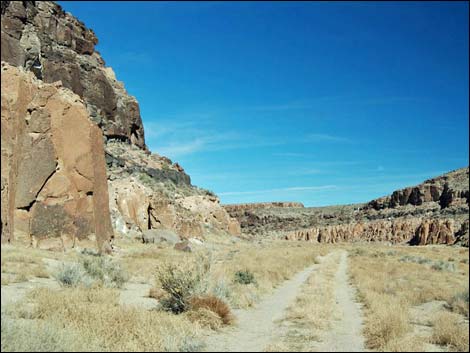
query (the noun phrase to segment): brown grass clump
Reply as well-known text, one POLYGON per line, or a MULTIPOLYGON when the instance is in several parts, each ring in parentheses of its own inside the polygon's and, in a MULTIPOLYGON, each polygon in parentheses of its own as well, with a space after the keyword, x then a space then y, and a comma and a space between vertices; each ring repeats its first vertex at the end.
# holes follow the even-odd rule
POLYGON ((468 326, 463 323, 461 317, 456 314, 448 312, 442 312, 437 314, 434 320, 432 339, 433 342, 440 345, 450 346, 458 351, 463 351, 461 352, 469 351, 469 337, 468 326))
POLYGON ((200 309, 204 309, 209 310, 218 315, 222 321, 223 325, 229 325, 234 322, 234 318, 231 311, 230 307, 226 303, 220 299, 212 295, 205 295, 192 298, 190 301, 191 310, 196 311, 200 309))
POLYGON ((369 314, 364 332, 366 336, 366 342, 368 346, 373 349, 382 349, 391 341, 402 336, 409 331, 408 317, 407 308, 398 301, 384 295, 378 294, 371 294, 368 299, 370 303, 370 309, 369 314))
POLYGON ((206 327, 211 329, 216 330, 220 329, 223 324, 221 319, 219 315, 211 310, 203 308, 198 308, 200 309, 188 311, 186 315, 191 322, 195 322, 202 326, 202 327, 206 327))

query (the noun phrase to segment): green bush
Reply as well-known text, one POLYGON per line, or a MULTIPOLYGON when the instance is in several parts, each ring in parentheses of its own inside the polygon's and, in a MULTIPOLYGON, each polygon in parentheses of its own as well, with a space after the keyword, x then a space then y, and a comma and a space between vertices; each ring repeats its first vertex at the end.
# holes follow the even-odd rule
POLYGON ((251 284, 251 283, 256 284, 256 280, 254 275, 251 271, 247 270, 243 270, 241 271, 237 271, 234 276, 234 281, 237 283, 246 285, 251 284))

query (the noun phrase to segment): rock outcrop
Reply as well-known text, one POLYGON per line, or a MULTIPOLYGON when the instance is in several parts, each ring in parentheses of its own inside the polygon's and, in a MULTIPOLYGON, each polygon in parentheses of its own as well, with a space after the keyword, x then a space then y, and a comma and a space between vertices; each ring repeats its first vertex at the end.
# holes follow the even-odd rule
POLYGON ((150 229, 164 229, 173 231, 183 238, 204 238, 205 233, 214 233, 223 232, 233 235, 240 235, 240 227, 238 222, 229 216, 216 196, 205 190, 197 188, 191 185, 188 177, 181 168, 177 168, 171 164, 164 164, 164 168, 158 163, 168 163, 168 159, 153 155, 140 160, 138 156, 144 152, 118 142, 114 142, 107 145, 107 156, 119 155, 119 162, 112 158, 108 158, 110 204, 114 226, 117 232, 125 236, 139 237, 146 231, 150 229))
POLYGON ((388 208, 394 208, 407 205, 419 206, 431 202, 438 202, 441 208, 446 208, 452 205, 463 204, 469 204, 469 189, 468 185, 469 179, 469 168, 462 168, 432 179, 427 180, 421 184, 416 186, 394 191, 391 195, 370 201, 365 208, 369 208, 377 210, 388 208))
POLYGON ((291 232, 286 235, 284 239, 291 240, 299 240, 323 243, 358 242, 386 242, 394 244, 426 245, 439 244, 453 244, 455 241, 455 235, 456 231, 452 220, 429 219, 407 218, 408 219, 385 220, 381 220, 365 222, 355 222, 344 224, 325 226, 291 232))
POLYGON ((107 138, 114 138, 126 141, 145 149, 144 131, 140 115, 139 106, 135 98, 127 94, 122 83, 116 80, 113 70, 105 65, 104 61, 95 48, 98 40, 93 31, 69 13, 64 12, 59 4, 49 1, 1 1, 1 60, 31 71, 40 79, 48 83, 61 81, 64 87, 68 88, 81 97, 85 103, 92 120, 98 124, 107 138))
POLYGON ((61 87, 60 83, 47 84, 35 78, 31 72, 2 63, 1 74, 1 136, 2 192, 1 196, 2 210, 2 241, 9 241, 16 237, 24 236, 36 246, 45 247, 72 247, 77 240, 95 238, 101 250, 107 250, 113 235, 108 204, 108 191, 102 132, 90 119, 85 106, 80 97, 69 90, 61 87))
POLYGON ((45 245, 45 238, 68 234, 77 239, 95 234, 101 243, 113 236, 112 224, 117 233, 142 239, 143 231, 151 229, 165 229, 176 232, 180 237, 203 237, 206 232, 240 234, 240 226, 222 207, 215 195, 191 185, 190 177, 178 163, 172 163, 168 158, 150 153, 145 144, 143 127, 136 99, 127 94, 123 84, 117 80, 112 69, 107 67, 95 47, 98 41, 93 31, 54 2, 46 1, 4 1, 1 5, 1 60, 20 68, 19 75, 30 72, 37 80, 27 76, 28 85, 21 83, 14 98, 6 93, 5 102, 17 101, 4 106, 4 96, 2 91, 2 163, 2 205, 2 238, 10 240, 17 235, 27 235, 45 245), (48 102, 51 86, 60 92, 60 96, 73 97, 74 105, 64 98, 64 102, 48 102), (43 99, 30 107, 30 100, 43 99), (58 105, 45 109, 45 103, 58 105), (21 138, 21 144, 15 147, 17 138, 21 138), (31 90, 45 92, 32 95, 31 90), (94 222, 97 216, 102 222, 94 222))

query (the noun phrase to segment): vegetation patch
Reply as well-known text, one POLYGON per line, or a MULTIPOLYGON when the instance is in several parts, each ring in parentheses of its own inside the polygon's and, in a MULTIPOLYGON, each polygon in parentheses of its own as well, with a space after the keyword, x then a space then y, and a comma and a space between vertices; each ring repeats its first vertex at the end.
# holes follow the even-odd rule
POLYGON ((241 270, 234 273, 234 281, 237 283, 245 285, 252 284, 257 284, 254 274, 248 270, 241 270))
POLYGON ((54 276, 59 283, 64 286, 69 287, 83 286, 88 287, 95 285, 99 285, 111 288, 121 288, 129 278, 119 263, 103 255, 104 256, 83 256, 80 258, 78 263, 63 263, 60 269, 54 276))

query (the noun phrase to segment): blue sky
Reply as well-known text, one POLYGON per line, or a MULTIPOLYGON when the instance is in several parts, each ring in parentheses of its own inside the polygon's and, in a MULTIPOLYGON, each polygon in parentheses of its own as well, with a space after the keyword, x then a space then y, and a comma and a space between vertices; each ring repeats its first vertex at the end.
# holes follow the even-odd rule
POLYGON ((98 50, 140 105, 148 148, 180 163, 191 177, 193 184, 215 191, 224 203, 298 200, 308 206, 364 202, 453 169, 468 165, 469 130, 469 43, 468 2, 313 2, 234 3, 226 2, 58 2, 96 32, 99 39, 98 50))

